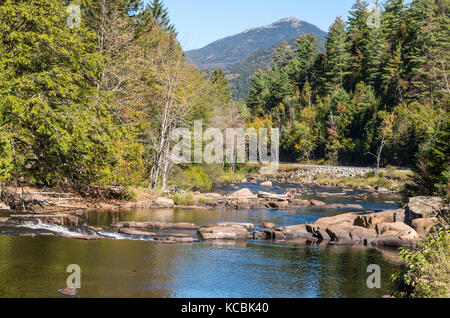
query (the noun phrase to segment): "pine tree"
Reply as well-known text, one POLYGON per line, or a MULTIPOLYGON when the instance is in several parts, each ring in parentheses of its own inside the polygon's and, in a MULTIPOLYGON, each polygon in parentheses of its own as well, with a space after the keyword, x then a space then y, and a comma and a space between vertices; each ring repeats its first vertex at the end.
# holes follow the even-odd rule
POLYGON ((450 36, 450 19, 448 16, 449 4, 445 1, 442 2, 434 0, 416 0, 411 3, 411 8, 409 12, 409 17, 411 28, 409 42, 408 40, 407 55, 409 60, 408 69, 412 90, 408 93, 411 97, 416 96, 431 103, 436 103, 445 96, 449 97, 450 91, 448 80, 449 69, 448 62, 450 55, 448 40, 450 36))
POLYGON ((348 19, 348 38, 350 43, 351 63, 351 76, 348 87, 352 88, 363 79, 364 74, 363 69, 363 61, 364 57, 363 53, 365 49, 369 31, 367 24, 367 20, 369 16, 368 11, 368 5, 366 1, 356 0, 356 3, 352 6, 352 10, 349 13, 350 15, 348 19))
POLYGON ((385 49, 385 43, 381 29, 373 28, 368 31, 367 36, 367 41, 364 47, 363 52, 363 72, 365 81, 379 92, 381 84, 381 77, 383 72, 383 68, 385 49))
POLYGON ((326 48, 327 60, 326 75, 327 77, 326 88, 329 92, 338 87, 342 86, 347 75, 351 74, 349 67, 351 59, 351 55, 349 51, 349 46, 347 40, 347 34, 345 29, 345 25, 341 18, 337 18, 330 28, 327 39, 326 48))
POLYGON ((155 21, 157 22, 161 29, 163 29, 169 32, 175 32, 175 28, 173 24, 171 24, 169 16, 169 13, 167 8, 161 0, 152 0, 152 1, 149 5, 150 10, 155 21))
POLYGON ((317 39, 314 34, 303 34, 298 38, 296 39, 295 43, 296 51, 295 49, 296 57, 293 61, 293 68, 295 73, 294 77, 299 88, 302 88, 306 81, 310 81, 311 73, 314 63, 318 54, 318 43, 317 39))

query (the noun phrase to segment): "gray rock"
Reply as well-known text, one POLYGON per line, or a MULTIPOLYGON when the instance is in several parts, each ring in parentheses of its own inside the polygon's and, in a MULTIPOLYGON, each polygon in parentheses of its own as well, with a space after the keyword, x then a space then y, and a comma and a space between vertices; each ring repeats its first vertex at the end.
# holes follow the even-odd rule
POLYGON ((211 227, 209 228, 202 228, 198 230, 198 233, 203 240, 214 240, 218 239, 223 240, 230 240, 249 239, 249 232, 245 228, 241 227, 211 227))
POLYGON ((407 207, 411 221, 418 218, 428 218, 437 216, 439 212, 445 208, 442 198, 438 197, 430 197, 420 196, 418 197, 414 197, 410 198, 407 207))

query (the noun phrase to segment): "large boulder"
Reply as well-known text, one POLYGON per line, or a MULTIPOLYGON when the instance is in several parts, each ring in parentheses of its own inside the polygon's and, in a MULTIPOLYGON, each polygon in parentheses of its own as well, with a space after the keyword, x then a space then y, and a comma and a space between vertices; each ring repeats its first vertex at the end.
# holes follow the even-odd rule
POLYGON ((164 197, 160 197, 155 200, 155 206, 165 208, 171 208, 175 207, 175 204, 173 200, 169 198, 164 197))
POLYGON ((388 232, 393 233, 393 232, 397 233, 401 235, 413 235, 411 236, 416 237, 418 236, 416 231, 412 228, 406 224, 401 222, 396 222, 394 223, 378 223, 376 226, 376 231, 378 235, 382 235, 388 232))
POLYGON ((367 245, 377 238, 377 234, 374 230, 366 229, 361 227, 353 226, 348 227, 336 226, 331 226, 326 229, 331 241, 335 244, 362 244, 367 245))
POLYGON ((429 218, 437 216, 439 212, 445 208, 442 198, 438 197, 431 197, 419 196, 410 198, 407 206, 407 210, 411 221, 415 219, 422 218, 429 218))
POLYGON ((354 225, 357 226, 364 227, 370 229, 375 229, 376 224, 381 223, 385 223, 404 222, 405 218, 405 213, 404 209, 398 209, 396 210, 389 210, 381 212, 358 215, 354 221, 354 225))
POLYGON ((426 237, 438 223, 438 219, 435 217, 431 218, 420 218, 412 220, 412 227, 418 234, 418 235, 422 237, 426 237))
POLYGON ((289 201, 285 200, 272 200, 274 201, 269 201, 267 204, 268 207, 275 209, 285 209, 289 207, 289 201))
POLYGON ((232 227, 234 226, 226 227, 222 227, 217 227, 202 228, 198 230, 198 233, 203 240, 215 240, 217 239, 230 240, 249 239, 249 232, 245 228, 241 227, 232 227))
POLYGON ((267 181, 262 183, 259 185, 262 187, 273 187, 273 185, 271 181, 267 181))
POLYGON ((248 188, 245 188, 241 189, 232 193, 230 196, 232 198, 251 198, 256 197, 248 188))
POLYGON ((311 233, 307 230, 306 225, 302 224, 303 225, 296 225, 283 227, 272 230, 265 231, 268 239, 283 240, 287 240, 304 239, 312 241, 317 241, 317 238, 311 233))

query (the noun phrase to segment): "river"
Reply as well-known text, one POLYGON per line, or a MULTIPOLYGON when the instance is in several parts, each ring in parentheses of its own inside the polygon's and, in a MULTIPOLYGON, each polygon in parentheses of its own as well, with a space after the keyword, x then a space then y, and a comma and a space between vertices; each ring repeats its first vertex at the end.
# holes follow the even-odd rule
MULTIPOLYGON (((54 237, 27 237, 17 235, 26 232, 47 232, 53 229, 10 228, 0 227, 0 297, 64 297, 55 291, 65 286, 68 275, 66 271, 67 265, 76 264, 81 267, 81 286, 78 297, 183 297, 192 298, 203 297, 226 298, 245 297, 252 298, 281 297, 292 298, 309 297, 380 297, 391 292, 390 274, 402 268, 395 251, 368 248, 250 240, 243 242, 200 242, 192 244, 162 244, 140 238, 110 233, 111 238, 94 241, 84 241, 54 237), (367 287, 367 266, 375 263, 381 267, 381 289, 371 289, 367 287)), ((141 209, 122 211, 92 211, 83 213, 87 226, 106 227, 115 222, 133 221, 190 222, 200 226, 223 221, 246 222, 257 224, 270 221, 278 226, 315 222, 318 218, 339 214, 349 210, 330 211, 310 208, 280 211, 270 210, 237 211, 221 210, 164 209, 160 210, 141 209)), ((340 197, 320 198, 328 203, 359 203, 367 209, 378 210, 398 207, 395 197, 370 196, 362 202, 340 197)), ((313 198, 318 191, 332 192, 328 189, 305 188, 305 197, 313 198)), ((292 185, 282 183, 276 191, 281 192, 292 185)), ((221 191, 230 191, 224 187, 221 191)))

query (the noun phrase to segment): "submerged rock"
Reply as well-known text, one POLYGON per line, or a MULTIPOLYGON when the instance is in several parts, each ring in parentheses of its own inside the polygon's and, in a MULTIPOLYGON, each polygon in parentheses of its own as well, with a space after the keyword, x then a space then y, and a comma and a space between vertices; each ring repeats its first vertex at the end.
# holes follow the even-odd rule
POLYGON ((67 288, 59 289, 58 292, 65 296, 74 297, 78 295, 78 290, 76 288, 70 287, 65 287, 67 288))

